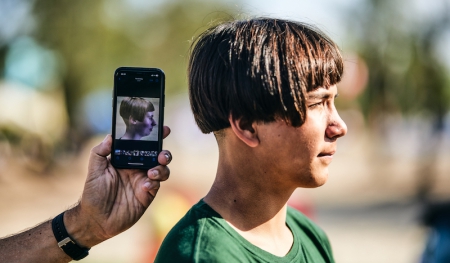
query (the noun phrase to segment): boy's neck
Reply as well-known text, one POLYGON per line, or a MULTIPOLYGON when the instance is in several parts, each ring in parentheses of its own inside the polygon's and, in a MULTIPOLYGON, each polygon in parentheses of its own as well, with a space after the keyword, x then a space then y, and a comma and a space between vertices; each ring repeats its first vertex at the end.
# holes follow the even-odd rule
POLYGON ((295 189, 275 189, 271 186, 270 179, 270 175, 262 175, 256 174, 258 169, 249 169, 250 165, 244 163, 231 165, 227 165, 219 160, 219 165, 216 178, 210 190, 203 200, 223 217, 225 221, 241 235, 251 243, 277 256, 285 256, 289 251, 293 242, 293 237, 291 232, 286 225, 286 204, 290 196, 295 189))

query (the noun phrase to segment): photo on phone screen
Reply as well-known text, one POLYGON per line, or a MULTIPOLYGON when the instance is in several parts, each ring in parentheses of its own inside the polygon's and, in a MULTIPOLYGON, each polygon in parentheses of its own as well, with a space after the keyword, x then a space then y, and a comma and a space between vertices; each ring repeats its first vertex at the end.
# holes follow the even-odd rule
POLYGON ((135 168, 148 169, 158 165, 157 157, 162 148, 162 138, 164 99, 164 74, 160 69, 152 68, 120 68, 115 71, 114 82, 113 105, 113 147, 111 155, 111 161, 114 166, 120 168, 135 168))
POLYGON ((158 141, 159 105, 160 98, 125 97, 117 97, 116 128, 116 140, 135 140, 158 141))

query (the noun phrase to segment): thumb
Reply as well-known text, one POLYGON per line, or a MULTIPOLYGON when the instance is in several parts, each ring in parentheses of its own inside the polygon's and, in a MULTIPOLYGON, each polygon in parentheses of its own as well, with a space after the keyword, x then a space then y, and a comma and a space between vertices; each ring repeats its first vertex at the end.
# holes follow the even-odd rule
POLYGON ((111 152, 112 139, 111 135, 108 134, 100 144, 91 149, 92 154, 99 155, 97 156, 103 157, 107 157, 111 152))
POLYGON ((105 169, 108 164, 107 158, 106 158, 110 153, 111 151, 112 139, 111 135, 108 134, 102 142, 98 145, 92 148, 89 160, 89 164, 88 171, 89 169, 89 174, 95 174, 96 171, 105 169))

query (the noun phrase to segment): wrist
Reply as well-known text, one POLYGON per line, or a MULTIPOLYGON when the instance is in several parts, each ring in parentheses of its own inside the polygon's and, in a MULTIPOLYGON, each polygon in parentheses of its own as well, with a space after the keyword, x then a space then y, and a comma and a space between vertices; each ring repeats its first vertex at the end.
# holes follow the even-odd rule
POLYGON ((69 256, 74 260, 78 261, 84 258, 89 255, 89 248, 84 247, 75 241, 74 238, 69 235, 65 226, 64 221, 64 217, 65 211, 54 218, 51 223, 52 227, 53 234, 55 238, 58 243, 59 248, 60 248, 69 256))
POLYGON ((103 238, 99 235, 96 232, 93 228, 92 218, 88 216, 84 216, 81 212, 81 208, 77 205, 71 209, 66 211, 64 215, 64 223, 66 227, 68 234, 81 246, 88 248, 90 248, 106 240, 106 238, 103 238))

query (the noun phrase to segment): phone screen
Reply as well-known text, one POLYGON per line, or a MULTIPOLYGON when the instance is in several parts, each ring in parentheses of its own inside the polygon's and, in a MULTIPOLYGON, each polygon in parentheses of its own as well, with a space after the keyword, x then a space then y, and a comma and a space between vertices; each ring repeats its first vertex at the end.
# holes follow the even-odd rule
POLYGON ((113 139, 113 144, 111 156, 111 161, 114 166, 120 168, 131 168, 148 169, 158 165, 157 157, 162 148, 162 139, 164 99, 164 87, 165 77, 162 70, 154 68, 119 68, 115 71, 114 80, 112 133, 113 139))

